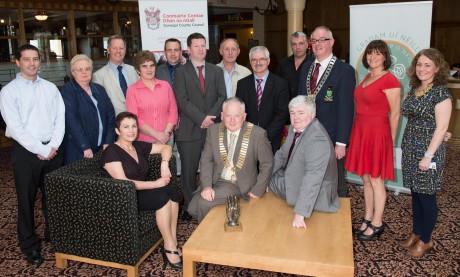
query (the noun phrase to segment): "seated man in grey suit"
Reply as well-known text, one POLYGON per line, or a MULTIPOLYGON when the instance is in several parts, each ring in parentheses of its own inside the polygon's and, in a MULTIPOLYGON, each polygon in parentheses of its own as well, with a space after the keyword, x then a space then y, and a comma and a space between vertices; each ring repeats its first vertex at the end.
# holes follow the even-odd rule
POLYGON ((115 112, 115 116, 121 112, 126 111, 126 92, 128 87, 136 82, 140 78, 133 66, 124 63, 124 59, 126 54, 126 43, 123 37, 119 35, 113 35, 108 40, 107 53, 109 57, 109 61, 108 64, 101 68, 93 74, 92 81, 101 85, 104 87, 114 107, 115 112))
POLYGON ((273 173, 270 181, 269 188, 275 194, 287 200, 288 205, 294 206, 293 226, 299 228, 306 228, 305 218, 310 218, 312 211, 331 212, 335 213, 340 207, 339 197, 337 192, 338 178, 334 148, 326 130, 316 118, 316 111, 315 102, 306 96, 297 96, 289 102, 289 109, 291 124, 285 144, 275 154, 273 173))
POLYGON ((197 218, 199 223, 214 206, 224 204, 228 195, 236 195, 247 199, 247 197, 256 198, 262 197, 267 187, 273 169, 273 156, 266 132, 261 128, 245 121, 246 116, 244 103, 237 97, 226 99, 223 105, 223 111, 221 115, 222 123, 211 126, 207 131, 206 141, 200 161, 201 171, 200 175, 201 185, 195 192, 188 208, 188 212, 192 217, 197 218))

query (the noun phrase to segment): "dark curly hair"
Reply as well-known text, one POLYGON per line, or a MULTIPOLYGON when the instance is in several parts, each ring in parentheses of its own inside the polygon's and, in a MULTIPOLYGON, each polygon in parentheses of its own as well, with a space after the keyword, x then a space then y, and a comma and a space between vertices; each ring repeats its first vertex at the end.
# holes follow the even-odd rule
POLYGON ((407 71, 407 74, 410 79, 410 86, 415 89, 419 87, 422 83, 419 79, 416 74, 416 66, 419 59, 422 55, 434 62, 435 66, 439 68, 438 72, 434 75, 433 84, 436 85, 443 85, 447 83, 449 78, 449 74, 450 72, 448 63, 446 62, 442 53, 438 50, 434 48, 427 48, 429 49, 424 49, 417 53, 407 71))
POLYGON ((140 66, 144 63, 150 61, 152 61, 156 67, 157 62, 156 61, 155 55, 152 52, 147 50, 145 50, 137 52, 134 58, 134 68, 138 71, 140 71, 140 66))

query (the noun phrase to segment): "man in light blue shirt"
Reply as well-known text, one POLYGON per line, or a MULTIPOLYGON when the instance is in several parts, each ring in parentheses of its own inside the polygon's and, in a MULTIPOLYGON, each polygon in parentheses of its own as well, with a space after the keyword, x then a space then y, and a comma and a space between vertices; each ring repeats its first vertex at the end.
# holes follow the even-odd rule
POLYGON ((63 160, 63 152, 59 149, 64 135, 65 127, 65 107, 59 91, 54 84, 39 77, 38 72, 40 65, 39 51, 34 45, 26 44, 18 49, 15 56, 17 65, 20 70, 15 79, 3 88, 0 94, 0 107, 1 113, 6 123, 6 136, 13 139, 12 153, 11 154, 14 178, 18 202, 18 223, 17 227, 20 249, 26 256, 28 262, 38 266, 43 262, 40 252, 40 244, 41 240, 35 231, 34 215, 35 197, 39 187, 42 194, 42 207, 45 220, 45 240, 49 242, 49 231, 47 219, 46 197, 44 187, 44 175, 60 167, 63 160))
POLYGON ((236 39, 230 38, 226 38, 221 42, 219 52, 222 57, 222 62, 216 65, 223 69, 227 95, 227 99, 235 96, 237 88, 237 82, 241 79, 247 76, 251 75, 251 71, 247 68, 235 62, 240 53, 239 43, 236 39))

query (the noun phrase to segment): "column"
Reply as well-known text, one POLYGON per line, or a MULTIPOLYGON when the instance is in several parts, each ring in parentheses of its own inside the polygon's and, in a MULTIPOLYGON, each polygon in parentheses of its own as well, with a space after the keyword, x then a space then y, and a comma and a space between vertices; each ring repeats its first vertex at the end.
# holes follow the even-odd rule
MULTIPOLYGON (((285 7, 288 13, 288 28, 287 30, 288 36, 297 31, 303 31, 303 12, 305 8, 306 0, 284 0, 285 4, 285 7)), ((290 46, 290 42, 288 39, 287 44, 288 42, 288 48, 287 46, 288 52, 288 56, 292 55, 292 51, 290 46)))

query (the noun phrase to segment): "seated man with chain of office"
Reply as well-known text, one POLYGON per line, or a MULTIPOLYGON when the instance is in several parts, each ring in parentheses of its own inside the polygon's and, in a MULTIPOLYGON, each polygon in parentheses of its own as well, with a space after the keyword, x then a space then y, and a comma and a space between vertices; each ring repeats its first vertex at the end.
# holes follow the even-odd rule
POLYGON ((236 195, 245 199, 262 197, 265 191, 271 176, 273 165, 273 157, 270 144, 265 130, 246 121, 245 105, 239 98, 233 97, 224 101, 221 115, 222 123, 213 125, 208 129, 205 143, 200 162, 200 174, 201 186, 195 191, 187 211, 200 223, 206 215, 214 206, 226 204, 227 195, 236 195))

